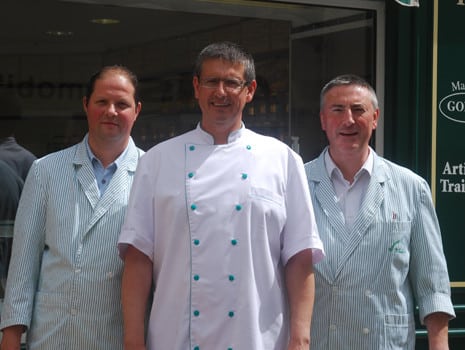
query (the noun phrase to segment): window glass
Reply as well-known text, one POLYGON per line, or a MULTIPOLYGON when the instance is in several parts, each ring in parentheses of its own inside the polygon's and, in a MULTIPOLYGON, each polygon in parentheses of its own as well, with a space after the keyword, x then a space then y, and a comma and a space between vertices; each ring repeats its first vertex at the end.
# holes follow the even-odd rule
MULTIPOLYGON (((290 102, 291 108, 290 120, 291 124, 291 132, 294 142, 299 142, 299 152, 306 161, 317 157, 327 142, 325 134, 321 131, 319 116, 319 101, 321 88, 332 78, 342 74, 355 74, 364 78, 375 88, 375 45, 374 14, 368 11, 341 17, 336 20, 323 21, 309 28, 294 28, 291 34, 291 75, 290 79, 292 90, 290 102)), ((374 144, 374 138, 370 141, 374 144)))
POLYGON ((237 42, 253 54, 256 64, 258 87, 255 98, 244 111, 245 125, 256 131, 279 138, 299 150, 306 161, 317 154, 324 142, 318 123, 318 95, 322 84, 336 74, 350 72, 362 75, 373 83, 375 35, 373 25, 373 15, 370 11, 299 4, 257 1, 137 1, 138 7, 127 6, 132 2, 120 0, 104 1, 14 0, 3 0, 0 6, 2 14, 0 44, 0 97, 2 102, 0 110, 0 129, 4 133, 13 132, 18 142, 39 157, 81 141, 88 126, 81 104, 86 82, 90 75, 105 64, 124 64, 134 71, 140 79, 143 110, 133 130, 133 136, 137 145, 146 150, 157 143, 193 128, 199 120, 199 109, 193 95, 192 82, 192 66, 198 52, 209 42, 227 40, 237 42))

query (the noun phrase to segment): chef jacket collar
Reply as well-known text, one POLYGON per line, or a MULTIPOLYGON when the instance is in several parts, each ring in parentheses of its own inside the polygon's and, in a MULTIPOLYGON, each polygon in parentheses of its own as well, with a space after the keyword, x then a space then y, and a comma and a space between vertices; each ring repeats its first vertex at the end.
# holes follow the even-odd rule
MULTIPOLYGON (((208 144, 214 144, 214 137, 210 134, 201 128, 201 124, 200 121, 197 125, 197 130, 203 141, 208 144)), ((242 121, 240 129, 232 131, 229 135, 228 138, 228 143, 231 143, 238 140, 242 135, 245 130, 245 125, 242 121)))

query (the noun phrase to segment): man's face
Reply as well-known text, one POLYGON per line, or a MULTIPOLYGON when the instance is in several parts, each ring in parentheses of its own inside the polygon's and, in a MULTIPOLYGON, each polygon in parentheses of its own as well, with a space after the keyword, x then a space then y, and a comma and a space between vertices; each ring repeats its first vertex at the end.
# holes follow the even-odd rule
POLYGON ((94 90, 88 101, 84 97, 83 104, 87 117, 89 129, 89 139, 91 143, 113 142, 122 143, 127 143, 134 123, 140 111, 141 107, 140 101, 136 106, 134 95, 134 87, 129 79, 123 74, 117 71, 109 71, 95 82, 94 90))
POLYGON ((330 144, 330 150, 332 154, 336 152, 341 153, 365 152, 368 151, 368 145, 373 131, 376 127, 379 114, 379 110, 374 108, 370 93, 366 88, 354 85, 345 85, 331 88, 324 97, 322 110, 320 112, 320 118, 322 129, 325 131, 330 144))
POLYGON ((202 114, 201 127, 216 138, 219 135, 224 135, 240 128, 242 119, 242 112, 246 103, 252 100, 256 87, 256 81, 249 82, 245 82, 244 77, 244 68, 242 64, 229 62, 221 59, 208 59, 203 63, 200 77, 193 77, 193 83, 195 96, 198 101, 202 114))

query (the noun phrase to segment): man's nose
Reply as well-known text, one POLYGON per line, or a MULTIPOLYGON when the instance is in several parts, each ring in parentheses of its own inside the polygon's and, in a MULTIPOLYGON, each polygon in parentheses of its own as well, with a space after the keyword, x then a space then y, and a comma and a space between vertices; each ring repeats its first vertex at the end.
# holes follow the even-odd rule
POLYGON ((110 115, 115 115, 117 114, 116 107, 114 104, 110 103, 107 108, 107 113, 110 115))
POLYGON ((355 120, 354 117, 352 110, 349 108, 345 110, 343 116, 344 116, 343 120, 345 124, 349 124, 349 125, 353 124, 355 120))
POLYGON ((216 85, 215 90, 215 94, 222 95, 220 96, 226 95, 226 92, 225 85, 224 81, 220 80, 219 80, 216 85))

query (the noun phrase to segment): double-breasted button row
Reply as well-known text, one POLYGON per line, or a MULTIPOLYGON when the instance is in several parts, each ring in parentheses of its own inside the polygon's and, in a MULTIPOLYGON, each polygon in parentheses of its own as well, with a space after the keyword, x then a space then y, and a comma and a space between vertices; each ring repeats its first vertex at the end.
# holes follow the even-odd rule
MULTIPOLYGON (((200 347, 198 346, 194 346, 193 350, 200 350, 200 347)), ((225 350, 233 350, 233 348, 231 347, 229 347, 225 350)))
MULTIPOLYGON (((232 239, 231 238, 230 243, 232 246, 236 246, 238 244, 238 240, 236 239, 232 239)), ((192 243, 196 246, 200 245, 200 243, 201 243, 199 239, 194 239, 193 238, 192 243)))
MULTIPOLYGON (((196 148, 195 145, 190 145, 189 148, 190 151, 195 151, 196 148)), ((249 150, 253 149, 252 148, 252 146, 250 145, 246 145, 246 149, 249 150)))
MULTIPOLYGON (((235 206, 235 210, 237 211, 241 211, 243 208, 241 204, 236 204, 235 206)), ((191 210, 193 211, 197 210, 198 207, 197 206, 195 203, 192 203, 190 206, 191 210)))
MULTIPOLYGON (((235 316, 235 312, 232 310, 230 311, 228 311, 228 315, 231 319, 232 318, 235 316)), ((193 312, 193 316, 198 317, 200 316, 200 311, 198 310, 194 310, 193 312)))
MULTIPOLYGON (((235 179, 236 183, 250 180, 249 174, 245 171, 239 171, 231 174, 235 179)), ((202 270, 198 269, 194 269, 191 276, 193 285, 197 285, 198 283, 202 283, 202 279, 205 278, 202 273, 202 270)), ((227 281, 227 283, 231 283, 231 287, 237 283, 239 276, 231 273, 227 273, 221 278, 227 281)), ((187 169, 186 175, 186 182, 195 181, 198 176, 197 169, 187 169)), ((203 209, 202 208, 203 203, 196 201, 194 196, 193 199, 188 205, 189 210, 192 212, 203 209)), ((202 236, 196 237, 194 235, 191 242, 193 251, 195 251, 203 245, 202 236)), ((230 210, 234 211, 239 214, 244 208, 244 203, 238 201, 235 203, 230 203, 230 210)), ((201 307, 191 309, 191 316, 195 319, 202 320, 202 307, 201 307)), ((226 310, 223 311, 225 318, 234 319, 237 317, 235 309, 226 310)), ((228 243, 232 249, 240 245, 240 241, 236 238, 230 237, 228 243)), ((193 152, 197 151, 198 147, 195 145, 188 145, 188 150, 193 152)), ((194 350, 202 350, 200 345, 194 343, 191 349, 194 350)), ((245 145, 245 150, 248 151, 252 150, 251 145, 245 145)), ((234 350, 233 347, 227 347, 222 350, 234 350)), ((203 314, 206 316, 207 312, 203 314)))
MULTIPOLYGON (((370 333, 370 329, 365 327, 366 328, 362 328, 361 332, 365 335, 368 335, 370 333)), ((331 324, 329 328, 329 330, 334 332, 335 331, 337 330, 337 326, 333 324, 331 324)))
MULTIPOLYGON (((242 205, 240 204, 236 204, 235 206, 235 210, 237 211, 241 211, 242 209, 242 205)), ((197 205, 194 203, 192 203, 190 207, 193 211, 197 210, 197 205)))
MULTIPOLYGON (((199 281, 200 279, 200 275, 196 274, 193 275, 193 280, 195 281, 199 281)), ((231 275, 228 276, 229 281, 233 282, 235 280, 235 276, 231 274, 231 275)))
MULTIPOLYGON (((241 211, 243 208, 242 204, 238 203, 234 205, 236 211, 241 211)), ((197 210, 198 207, 196 203, 191 203, 190 208, 193 211, 197 210)), ((187 175, 188 178, 191 179, 195 177, 195 172, 189 172, 187 175)), ((241 173, 241 179, 245 180, 248 178, 248 174, 246 173, 241 173)), ((190 146, 193 147, 195 146, 190 146)))
MULTIPOLYGON (((229 274, 227 278, 228 278, 228 280, 232 282, 236 279, 235 275, 231 274, 229 274)), ((198 239, 193 239, 192 243, 193 243, 194 246, 199 246, 200 244, 200 240, 198 239)), ((232 239, 231 238, 230 243, 232 246, 236 246, 238 243, 237 239, 232 239)), ((193 276, 193 280, 195 281, 199 281, 200 279, 200 275, 198 274, 194 274, 193 276)))

